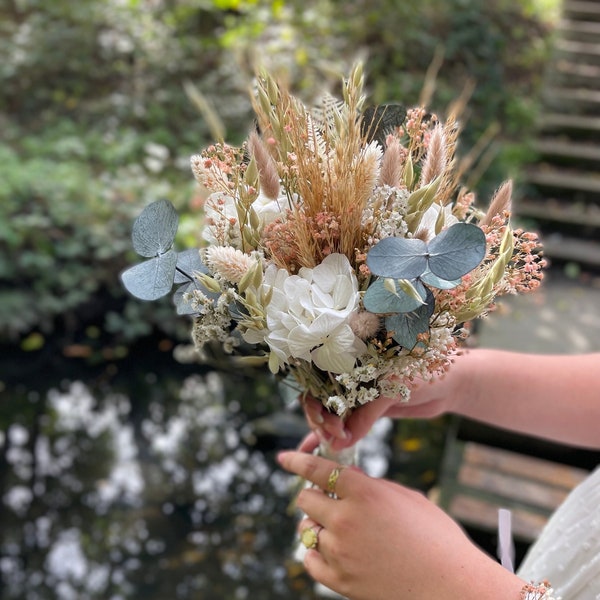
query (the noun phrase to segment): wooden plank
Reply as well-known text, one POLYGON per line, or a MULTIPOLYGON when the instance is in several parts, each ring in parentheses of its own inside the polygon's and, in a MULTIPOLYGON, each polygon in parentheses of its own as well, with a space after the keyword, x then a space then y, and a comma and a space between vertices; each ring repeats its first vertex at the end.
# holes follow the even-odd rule
POLYGON ((464 444, 463 462, 481 469, 487 469, 500 472, 504 474, 524 478, 569 490, 585 479, 588 474, 585 470, 567 465, 563 465, 539 458, 525 455, 503 449, 499 449, 472 442, 468 442, 464 444))
POLYGON ((436 491, 437 501, 454 518, 465 525, 488 531, 497 531, 498 510, 504 507, 512 512, 513 532, 516 538, 529 542, 536 539, 551 514, 564 500, 570 491, 589 474, 586 470, 470 441, 462 442, 450 437, 440 480, 440 486, 436 491))
POLYGON ((598 18, 600 19, 600 4, 590 0, 566 0, 563 4, 563 13, 568 14, 572 14, 576 13, 581 16, 589 19, 598 18))
POLYGON ((560 32, 573 32, 581 34, 589 34, 600 38, 600 22, 569 19, 561 19, 559 22, 557 27, 560 32))
POLYGON ((562 236, 547 236, 543 237, 544 255, 553 258, 583 263, 589 265, 600 266, 600 244, 596 241, 591 241, 562 236))
POLYGON ((581 87, 556 87, 547 87, 542 93, 542 99, 545 106, 560 112, 571 113, 588 113, 595 116, 600 114, 600 90, 581 87))
POLYGON ((465 494, 458 494, 452 498, 448 511, 451 516, 466 525, 494 532, 498 530, 498 509, 503 508, 510 508, 512 515, 512 529, 514 537, 530 542, 538 537, 547 521, 547 516, 539 514, 513 506, 488 501, 465 494))
POLYGON ((591 56, 592 57, 600 57, 600 43, 579 42, 577 41, 564 40, 558 39, 555 44, 556 48, 562 51, 575 54, 591 56))
POLYGON ((573 114, 551 113, 543 112, 540 116, 540 120, 538 126, 542 129, 561 129, 580 130, 584 132, 595 131, 600 131, 600 118, 590 116, 573 114))
POLYGON ((592 143, 583 143, 567 141, 552 137, 545 137, 537 139, 533 146, 537 152, 546 156, 565 157, 593 161, 600 161, 600 146, 592 143))
POLYGON ((535 201, 528 199, 520 199, 515 206, 515 215, 536 218, 543 221, 551 221, 561 223, 569 223, 589 227, 600 227, 600 208, 592 204, 586 206, 579 204, 570 204, 565 201, 561 202, 551 199, 544 201, 535 201))
POLYGON ((480 491, 486 496, 492 496, 498 499, 508 501, 512 500, 551 511, 556 509, 565 499, 571 488, 555 487, 544 482, 535 481, 500 472, 491 471, 487 469, 466 464, 463 465, 459 472, 459 484, 480 491))
POLYGON ((525 176, 527 182, 542 186, 561 189, 576 190, 596 194, 600 194, 600 177, 595 174, 589 174, 564 171, 557 169, 543 169, 536 170, 532 169, 527 171, 525 176))

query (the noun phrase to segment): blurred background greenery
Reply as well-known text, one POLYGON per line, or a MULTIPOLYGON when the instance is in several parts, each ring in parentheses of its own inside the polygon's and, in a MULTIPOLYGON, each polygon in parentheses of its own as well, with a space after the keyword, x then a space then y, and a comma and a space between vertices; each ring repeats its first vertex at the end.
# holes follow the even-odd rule
MULTIPOLYGON (((303 429, 296 423, 279 429, 278 441, 265 426, 250 428, 251 422, 281 406, 275 386, 266 378, 243 379, 233 373, 217 381, 209 369, 175 360, 173 350, 188 340, 188 322, 175 316, 170 300, 147 305, 125 295, 118 274, 136 260, 130 245, 131 223, 145 205, 163 196, 172 200, 182 216, 181 237, 195 238, 200 214, 188 158, 211 141, 211 132, 186 89, 195 88, 209 101, 225 126, 227 141, 239 143, 252 124, 248 92, 256 59, 283 75, 308 101, 325 86, 335 92, 339 78, 357 58, 365 62, 370 101, 418 104, 429 69, 439 67, 429 107, 439 115, 472 84, 460 150, 464 155, 481 142, 481 149, 467 174, 483 203, 504 178, 520 176, 523 165, 534 157, 531 145, 541 87, 559 7, 559 0, 405 0, 79 0, 4 0, 0 6, 0 473, 1 516, 0 568, 1 598, 313 598, 312 586, 284 560, 294 528, 284 509, 289 494, 269 460, 269 451, 297 440, 303 429), (223 474, 232 455, 237 465, 226 478, 214 478, 214 467, 223 474), (240 384, 249 392, 240 400, 240 384)), ((436 426, 416 424, 399 435, 395 456, 412 484, 427 488, 433 481, 443 434, 436 426)))
POLYGON ((498 127, 484 177, 477 183, 482 199, 508 175, 516 175, 528 151, 528 142, 536 114, 536 99, 549 49, 553 13, 546 2, 506 0, 489 4, 466 0, 399 2, 392 0, 337 2, 329 0, 292 1, 204 0, 46 2, 31 0, 9 0, 0 7, 0 123, 3 137, 0 146, 0 337, 26 350, 38 350, 51 334, 63 335, 65 342, 89 343, 84 333, 110 335, 110 344, 126 344, 160 326, 172 334, 177 328, 171 311, 129 300, 123 292, 117 274, 134 259, 129 249, 131 221, 144 205, 159 197, 169 197, 181 211, 194 217, 193 184, 187 158, 211 141, 210 131, 183 87, 190 81, 214 106, 225 125, 229 142, 240 142, 252 122, 247 94, 255 56, 288 77, 294 87, 308 98, 325 84, 332 87, 353 60, 364 58, 372 101, 417 104, 428 67, 443 52, 442 62, 430 108, 440 113, 474 81, 461 150, 469 150, 489 129, 498 127))

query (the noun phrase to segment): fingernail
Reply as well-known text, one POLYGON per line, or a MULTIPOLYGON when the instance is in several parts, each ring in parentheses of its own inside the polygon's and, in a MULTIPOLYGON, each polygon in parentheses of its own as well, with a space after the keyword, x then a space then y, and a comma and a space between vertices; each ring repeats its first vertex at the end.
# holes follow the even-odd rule
POLYGON ((346 441, 348 441, 352 439, 352 435, 350 431, 346 429, 345 429, 341 431, 340 438, 346 441))

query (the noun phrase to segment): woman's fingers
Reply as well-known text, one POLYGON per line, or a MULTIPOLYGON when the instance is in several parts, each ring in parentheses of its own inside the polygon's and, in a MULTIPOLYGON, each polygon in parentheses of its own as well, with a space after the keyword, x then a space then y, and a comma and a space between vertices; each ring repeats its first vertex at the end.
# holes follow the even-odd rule
POLYGON ((320 440, 317 434, 313 431, 308 434, 300 443, 297 449, 298 451, 306 453, 311 453, 320 445, 320 440))
POLYGON ((322 553, 317 550, 309 550, 304 557, 304 565, 306 570, 311 577, 325 586, 332 589, 339 588, 339 586, 335 572, 326 560, 322 553))
POLYGON ((350 444, 350 436, 344 425, 344 423, 340 417, 327 411, 319 401, 310 397, 306 397, 303 402, 304 411, 308 422, 311 428, 319 433, 322 439, 328 442, 335 440, 341 440, 342 446, 350 444))
POLYGON ((381 397, 358 408, 350 415, 346 423, 346 428, 352 439, 357 440, 361 439, 367 435, 376 421, 386 413, 390 406, 397 404, 397 400, 385 397, 381 397))
POLYGON ((323 412, 324 408, 320 402, 311 397, 307 396, 302 401, 302 405, 307 419, 312 428, 319 428, 324 422, 323 412))
POLYGON ((293 451, 286 451, 278 454, 277 459, 283 468, 313 483, 323 490, 329 493, 333 493, 342 498, 347 494, 350 480, 359 475, 359 471, 351 468, 346 470, 337 463, 327 459, 306 453, 293 451))

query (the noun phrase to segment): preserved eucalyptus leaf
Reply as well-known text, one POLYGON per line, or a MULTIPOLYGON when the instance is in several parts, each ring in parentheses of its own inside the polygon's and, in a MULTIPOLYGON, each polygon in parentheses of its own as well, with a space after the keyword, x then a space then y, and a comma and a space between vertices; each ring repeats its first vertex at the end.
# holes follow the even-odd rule
POLYGON ((155 300, 169 293, 173 285, 175 270, 177 259, 177 253, 172 250, 168 250, 167 252, 129 268, 121 274, 121 279, 125 287, 131 294, 140 299, 145 300, 155 300))
POLYGON ((432 287, 445 290, 452 289, 457 286, 461 283, 461 279, 449 280, 442 279, 432 273, 428 270, 420 276, 420 280, 425 284, 432 287))
POLYGON ((173 301, 176 307, 177 314, 182 315, 192 315, 199 314, 199 311, 193 307, 187 298, 189 294, 196 290, 200 291, 205 296, 213 302, 219 297, 219 294, 212 292, 205 287, 195 278, 192 281, 179 287, 173 295, 173 301))
POLYGON ((208 273, 208 270, 201 259, 199 249, 190 249, 182 252, 178 253, 177 259, 176 270, 174 278, 174 283, 177 284, 189 282, 190 280, 194 279, 194 272, 208 273))
POLYGON ((172 246, 177 230, 179 217, 173 205, 167 200, 162 199, 152 203, 146 207, 133 223, 132 235, 133 247, 139 255, 150 258, 166 253, 172 246))
POLYGON ((428 245, 429 256, 428 265, 431 272, 441 278, 449 281, 458 279, 472 270, 484 259, 486 251, 486 241, 485 234, 478 226, 467 223, 456 223, 431 240, 428 245))
POLYGON ((410 283, 414 287, 416 295, 410 294, 397 285, 394 293, 386 286, 385 279, 381 278, 377 278, 368 288, 363 298, 363 304, 366 310, 370 312, 379 314, 394 313, 405 313, 413 311, 425 302, 427 292, 424 286, 418 280, 410 283))
POLYGON ((386 317, 385 322, 386 330, 394 332, 392 336, 397 343, 406 348, 411 349, 418 343, 417 336, 429 330, 429 321, 435 307, 435 300, 430 290, 427 290, 427 299, 426 303, 413 311, 408 313, 399 313, 386 317))
POLYGON ((427 244, 419 239, 409 239, 397 237, 389 237, 380 241, 369 250, 366 262, 371 272, 376 275, 397 279, 415 279, 427 270, 427 244))

